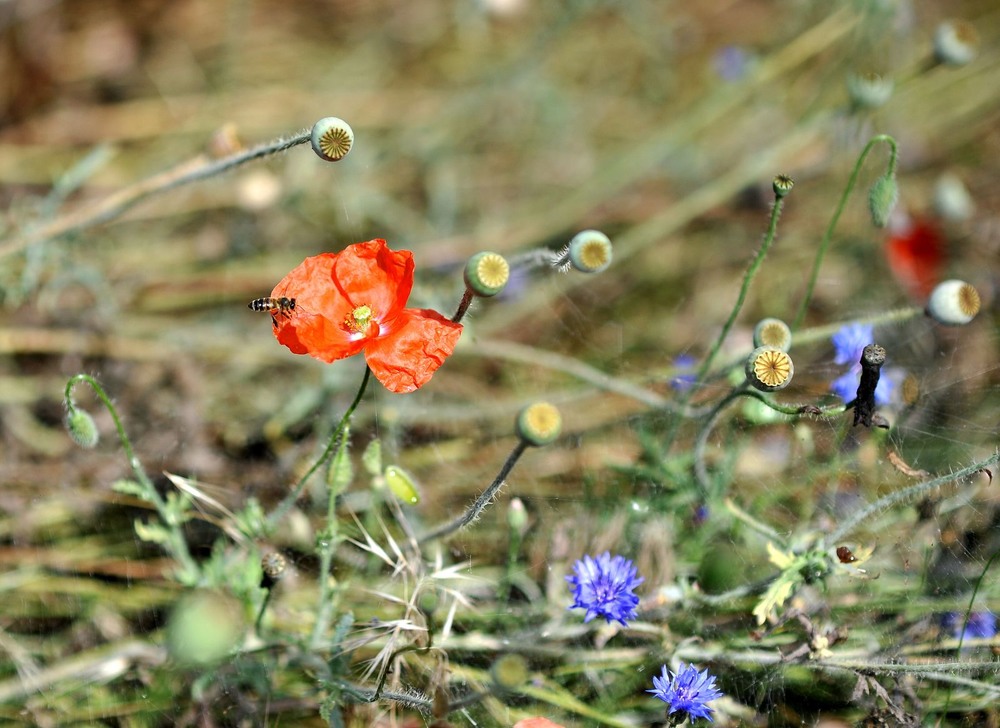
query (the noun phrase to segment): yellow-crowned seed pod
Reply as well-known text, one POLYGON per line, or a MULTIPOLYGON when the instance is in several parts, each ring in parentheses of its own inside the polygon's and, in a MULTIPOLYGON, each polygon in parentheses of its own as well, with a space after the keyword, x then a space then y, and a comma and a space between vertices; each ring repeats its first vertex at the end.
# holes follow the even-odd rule
POLYGON ((952 279, 940 283, 933 289, 927 304, 926 311, 929 316, 939 323, 954 326, 969 324, 980 310, 981 302, 978 291, 970 284, 964 281, 952 279))
POLYGON ((571 240, 568 247, 568 257, 570 265, 576 270, 586 273, 598 273, 606 269, 612 262, 613 254, 611 241, 605 233, 595 230, 584 230, 574 236, 571 240))
POLYGON ((385 481, 389 488, 396 497, 404 503, 411 505, 415 505, 419 503, 420 497, 416 484, 412 477, 404 470, 398 466, 390 465, 385 468, 384 475, 385 481))
POLYGON ((794 181, 790 176, 783 174, 779 174, 773 178, 772 188, 776 198, 781 199, 785 197, 792 189, 794 185, 794 181))
POLYGON ((351 151, 354 141, 354 132, 348 123, 338 117, 325 117, 314 124, 311 133, 311 145, 314 152, 321 158, 327 161, 340 161, 351 151))
POLYGON ((933 42, 935 58, 941 63, 949 65, 958 66, 968 64, 978 55, 979 37, 975 27, 969 22, 962 20, 949 20, 939 24, 936 29, 933 42))
POLYGON ((528 444, 534 446, 541 446, 549 444, 558 438, 561 432, 561 415, 555 406, 546 402, 536 402, 522 409, 519 413, 516 420, 516 431, 519 437, 528 444))
POLYGON ((491 297, 496 295, 504 289, 510 277, 510 268, 506 259, 499 254, 487 251, 483 251, 472 256, 467 263, 464 272, 464 279, 467 287, 476 295, 482 297, 491 297))
POLYGON ((783 389, 791 382, 794 372, 793 363, 788 353, 774 347, 762 346, 755 349, 748 358, 745 366, 746 380, 756 389, 767 392, 783 389))
POLYGON ((856 109, 872 109, 880 107, 886 103, 891 97, 894 89, 894 85, 892 79, 885 79, 878 74, 870 72, 861 74, 849 74, 847 81, 848 93, 852 103, 856 109))
POLYGON ((764 318, 755 326, 753 334, 753 342, 755 347, 768 346, 786 351, 790 348, 792 340, 792 334, 789 326, 782 320, 775 318, 764 318))

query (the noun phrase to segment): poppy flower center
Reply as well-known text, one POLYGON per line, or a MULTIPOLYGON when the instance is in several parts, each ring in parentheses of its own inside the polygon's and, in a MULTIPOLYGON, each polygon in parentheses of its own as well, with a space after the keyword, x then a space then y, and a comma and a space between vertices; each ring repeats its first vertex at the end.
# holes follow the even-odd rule
POLYGON ((369 335, 370 329, 375 322, 375 312, 369 305, 365 304, 355 308, 352 313, 345 317, 344 326, 353 333, 365 336, 369 335))

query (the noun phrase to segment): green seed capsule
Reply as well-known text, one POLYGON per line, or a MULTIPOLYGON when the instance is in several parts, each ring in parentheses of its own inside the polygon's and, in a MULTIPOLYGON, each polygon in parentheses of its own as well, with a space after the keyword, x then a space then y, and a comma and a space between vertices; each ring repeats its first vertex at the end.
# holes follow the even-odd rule
POLYGON ((792 360, 786 352, 773 347, 761 346, 754 350, 748 358, 745 367, 746 380, 755 388, 761 391, 769 392, 785 388, 792 379, 794 371, 792 360))
POLYGON ((384 473, 384 478, 386 483, 394 495, 403 502, 412 505, 419 504, 420 498, 415 482, 407 472, 396 466, 386 466, 384 473))
POLYGON ((756 326, 753 333, 753 342, 755 347, 767 346, 786 351, 791 347, 792 335, 789 326, 781 320, 776 318, 764 318, 756 326))
POLYGON ((473 255, 469 260, 465 268, 464 275, 466 286, 476 295, 482 297, 493 297, 502 291, 508 282, 510 274, 510 268, 506 258, 496 253, 484 251, 473 255))
POLYGON ((606 269, 612 263, 612 245, 610 239, 602 232, 595 230, 584 230, 573 237, 568 246, 568 255, 571 266, 578 271, 586 273, 597 273, 606 269))
POLYGON ((561 432, 561 415, 555 406, 546 402, 539 402, 530 405, 521 410, 516 421, 516 431, 519 437, 532 446, 542 446, 550 443, 557 439, 561 432))
POLYGON ((312 128, 311 137, 311 145, 314 152, 321 158, 327 161, 338 161, 346 157, 353 147, 354 139, 354 133, 349 124, 341 119, 334 117, 326 117, 316 122, 312 128))

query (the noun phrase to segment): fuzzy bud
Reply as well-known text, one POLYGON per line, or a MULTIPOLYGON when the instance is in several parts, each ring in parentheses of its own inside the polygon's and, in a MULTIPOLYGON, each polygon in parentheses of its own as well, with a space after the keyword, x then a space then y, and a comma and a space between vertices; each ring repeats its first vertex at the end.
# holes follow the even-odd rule
POLYGON ((746 379, 753 387, 761 391, 768 392, 783 389, 791 382, 794 372, 793 362, 788 354, 780 349, 768 346, 760 346, 753 351, 748 358, 745 367, 746 379))
POLYGON ((482 297, 492 297, 501 292, 509 281, 510 269, 508 262, 504 257, 496 253, 484 251, 473 255, 466 264, 464 278, 467 288, 476 295, 482 297))
POLYGON ((417 505, 420 501, 420 496, 413 478, 404 470, 398 466, 390 465, 385 468, 384 477, 386 483, 391 491, 399 500, 408 505, 417 505))
POLYGON ((894 89, 893 82, 874 73, 852 74, 848 77, 847 84, 848 94, 855 109, 873 109, 882 106, 890 99, 894 89))
POLYGON ((528 444, 536 447, 549 444, 559 437, 561 430, 561 415, 555 406, 546 402, 537 402, 526 407, 519 412, 516 421, 516 434, 528 444))
POLYGON ((322 159, 329 161, 340 161, 351 151, 354 141, 354 133, 349 124, 341 119, 334 117, 325 117, 314 124, 311 133, 311 145, 314 152, 322 159))
POLYGON ((889 219, 898 199, 898 187, 894 175, 886 174, 878 179, 872 186, 869 193, 869 205, 872 221, 876 227, 883 228, 887 226, 889 219))
POLYGON ((942 282, 933 289, 927 304, 926 313, 937 322, 946 325, 957 326, 969 323, 980 310, 981 302, 978 291, 970 284, 960 280, 953 279, 942 282))
POLYGON ((966 65, 972 61, 978 53, 979 39, 977 31, 972 24, 961 20, 949 20, 938 25, 936 29, 933 42, 935 58, 941 63, 956 66, 966 65))
POLYGON ((99 433, 95 422, 91 415, 83 410, 73 408, 67 414, 65 424, 71 438, 82 448, 91 449, 95 447, 99 440, 99 433))
POLYGON ((490 670, 490 674, 496 687, 505 692, 516 690, 527 682, 529 675, 528 666, 524 658, 517 654, 509 653, 497 658, 493 663, 490 670))

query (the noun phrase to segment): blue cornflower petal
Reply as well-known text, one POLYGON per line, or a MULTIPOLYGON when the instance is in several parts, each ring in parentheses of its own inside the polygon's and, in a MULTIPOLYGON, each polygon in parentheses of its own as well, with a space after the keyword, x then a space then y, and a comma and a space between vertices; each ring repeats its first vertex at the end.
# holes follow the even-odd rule
POLYGON ((832 337, 835 353, 834 363, 840 365, 848 364, 854 365, 859 363, 862 351, 866 345, 873 343, 874 338, 872 325, 868 324, 851 323, 840 328, 832 337))
POLYGON ((713 723, 713 710, 705 704, 724 695, 715 685, 716 678, 708 673, 707 669, 700 672, 692 665, 680 664, 680 668, 676 674, 671 675, 666 666, 662 666, 662 675, 653 677, 654 690, 646 690, 669 705, 668 715, 675 712, 684 712, 693 720, 703 717, 713 723))
POLYGON ((996 635, 996 615, 989 610, 970 613, 966 624, 964 613, 949 612, 944 616, 943 626, 947 631, 951 631, 956 639, 968 640, 982 638, 990 638, 996 635))
POLYGON ((585 623, 601 615, 609 623, 613 620, 620 622, 623 626, 627 626, 627 620, 634 618, 639 599, 633 592, 634 588, 645 580, 641 577, 637 578, 637 570, 632 561, 618 555, 611 557, 608 551, 595 559, 588 555, 574 564, 575 576, 565 577, 573 589, 574 602, 568 609, 581 608, 586 609, 585 623))

